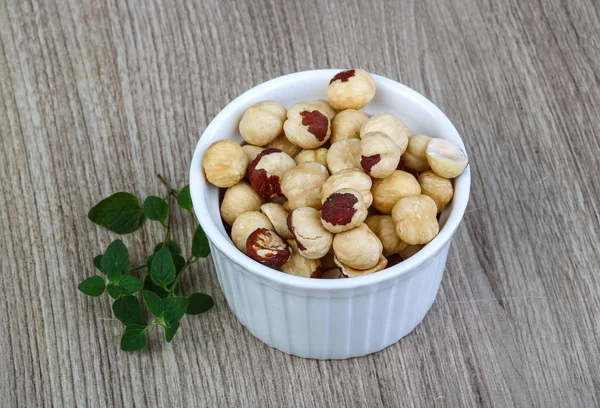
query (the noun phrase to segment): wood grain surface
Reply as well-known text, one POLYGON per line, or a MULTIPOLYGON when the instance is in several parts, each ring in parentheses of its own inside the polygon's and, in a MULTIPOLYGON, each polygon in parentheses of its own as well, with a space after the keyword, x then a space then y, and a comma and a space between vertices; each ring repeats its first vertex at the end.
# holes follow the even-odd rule
MULTIPOLYGON (((237 407, 409 406, 430 407, 600 407, 600 179, 597 174, 600 164, 600 5, 594 0, 303 1, 299 2, 198 0, 158 1, 0 0, 0 262, 2 293, 0 300, 0 405, 11 407, 237 407), (236 320, 225 302, 210 259, 195 265, 183 280, 186 290, 212 293, 217 306, 208 314, 186 320, 174 341, 167 345, 154 331, 147 351, 131 354, 118 350, 122 323, 111 318, 109 299, 91 299, 76 291, 77 282, 93 273, 92 257, 116 237, 87 221, 86 211, 100 199, 116 191, 133 191, 140 197, 162 191, 154 175, 159 172, 179 186, 186 184, 189 161, 200 134, 216 113, 241 92, 265 80, 290 72, 326 67, 360 67, 405 83, 435 102, 455 124, 467 144, 473 171, 472 197, 464 221, 455 238, 438 298, 422 324, 398 343, 375 355, 346 361, 312 361, 285 355, 259 342, 236 320)), ((136 264, 163 233, 148 223, 141 232, 124 237, 136 264)), ((191 221, 181 216, 174 234, 185 242, 192 233, 191 221)))

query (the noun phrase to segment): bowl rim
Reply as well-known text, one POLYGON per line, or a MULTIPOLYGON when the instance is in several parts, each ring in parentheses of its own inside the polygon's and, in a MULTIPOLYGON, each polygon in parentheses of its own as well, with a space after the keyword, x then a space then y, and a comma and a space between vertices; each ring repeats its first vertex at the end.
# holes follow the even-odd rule
MULTIPOLYGON (((285 286, 316 291, 325 291, 360 288, 410 276, 417 268, 431 259, 451 240, 463 217, 468 203, 470 191, 470 163, 466 168, 454 181, 455 192, 451 211, 444 226, 435 238, 416 254, 403 262, 379 272, 363 276, 345 279, 312 279, 288 274, 267 267, 255 261, 237 249, 228 237, 224 237, 210 215, 204 192, 209 185, 201 168, 201 160, 205 151, 211 143, 206 135, 214 133, 231 115, 233 111, 244 105, 251 106, 250 102, 258 94, 296 82, 318 78, 330 78, 343 69, 320 69, 291 73, 266 81, 247 90, 224 107, 213 119, 202 133, 195 148, 190 168, 190 190, 194 212, 209 240, 227 257, 251 274, 270 282, 285 286)), ((384 86, 406 94, 411 98, 426 106, 441 122, 444 132, 443 138, 450 136, 462 149, 467 154, 463 141, 453 124, 438 107, 418 92, 396 81, 372 73, 377 86, 384 86)))

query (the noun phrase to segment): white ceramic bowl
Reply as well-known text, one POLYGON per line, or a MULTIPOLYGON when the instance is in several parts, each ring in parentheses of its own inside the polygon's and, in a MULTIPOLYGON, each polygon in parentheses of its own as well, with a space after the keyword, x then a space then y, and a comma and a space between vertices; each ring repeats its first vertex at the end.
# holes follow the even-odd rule
MULTIPOLYGON (((342 359, 366 355, 380 350, 394 343, 412 331, 423 319, 435 299, 443 273, 451 240, 463 216, 469 198, 470 178, 469 166, 454 182, 455 192, 453 201, 443 212, 440 221, 442 227, 437 237, 411 258, 391 268, 363 277, 330 280, 302 278, 276 271, 260 264, 238 251, 227 234, 219 213, 219 189, 209 184, 205 178, 201 166, 203 156, 209 145, 217 140, 226 139, 243 142, 237 127, 245 109, 261 100, 276 100, 289 107, 296 102, 305 100, 326 99, 327 82, 339 71, 329 69, 300 72, 279 77, 252 88, 231 102, 216 116, 203 133, 194 152, 190 173, 190 185, 195 214, 208 237, 219 282, 229 305, 244 326, 254 335, 268 345, 289 354, 316 359, 342 359)), ((374 99, 364 110, 368 114, 390 112, 401 118, 414 132, 451 140, 465 150, 464 145, 456 129, 445 115, 432 103, 420 94, 397 82, 374 74, 377 90, 374 99)))

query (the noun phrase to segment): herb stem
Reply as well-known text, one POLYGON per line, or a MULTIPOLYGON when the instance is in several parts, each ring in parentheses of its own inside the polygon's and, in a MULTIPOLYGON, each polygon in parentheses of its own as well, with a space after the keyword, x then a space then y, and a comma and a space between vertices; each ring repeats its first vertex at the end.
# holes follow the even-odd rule
POLYGON ((141 264, 129 270, 129 273, 145 268, 148 265, 144 264, 141 264))
POLYGON ((169 290, 169 293, 173 293, 173 292, 179 281, 182 275, 182 274, 189 265, 194 263, 197 260, 193 260, 193 256, 190 256, 186 261, 182 268, 181 269, 178 273, 175 279, 171 285, 171 290, 169 290))
POLYGON ((160 173, 157 173, 156 176, 166 189, 170 195, 172 195, 177 198, 178 194, 178 191, 172 188, 170 185, 163 177, 160 173))

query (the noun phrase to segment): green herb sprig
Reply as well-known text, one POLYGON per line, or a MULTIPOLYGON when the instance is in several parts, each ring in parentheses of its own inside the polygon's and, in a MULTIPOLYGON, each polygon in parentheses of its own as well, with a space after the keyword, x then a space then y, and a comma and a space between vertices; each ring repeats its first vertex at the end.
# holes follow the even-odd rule
POLYGON ((168 193, 163 197, 148 195, 141 206, 136 196, 125 192, 118 192, 102 200, 89 211, 88 218, 93 222, 118 234, 129 234, 140 228, 144 217, 161 224, 165 230, 165 238, 156 245, 144 264, 131 267, 128 247, 119 239, 110 243, 104 253, 94 257, 93 264, 105 276, 95 275, 87 278, 78 285, 79 290, 88 296, 101 296, 106 292, 113 299, 112 310, 115 316, 126 326, 121 339, 120 348, 125 351, 137 351, 147 346, 147 331, 155 325, 163 328, 166 341, 170 343, 180 326, 180 322, 185 315, 199 315, 209 310, 215 305, 211 296, 200 291, 185 297, 179 295, 179 282, 184 271, 191 265, 210 254, 207 237, 193 215, 189 184, 179 190, 171 187, 160 174, 156 174, 168 193), (189 257, 183 258, 180 245, 171 238, 172 225, 170 221, 171 199, 175 200, 180 208, 191 214, 196 226, 189 257), (142 305, 149 311, 150 322, 145 320, 142 305), (138 298, 141 291, 142 303, 138 298))

